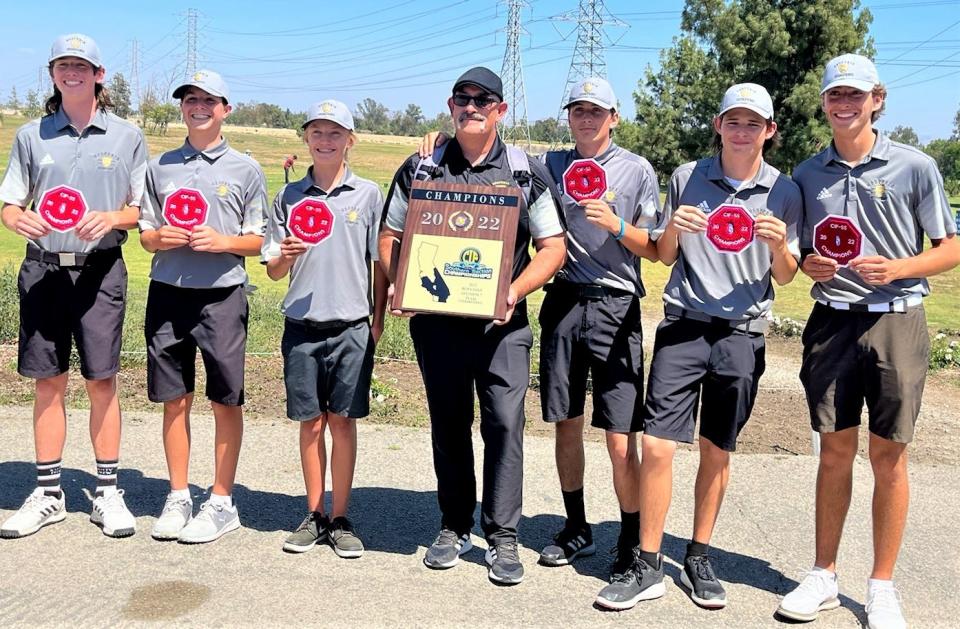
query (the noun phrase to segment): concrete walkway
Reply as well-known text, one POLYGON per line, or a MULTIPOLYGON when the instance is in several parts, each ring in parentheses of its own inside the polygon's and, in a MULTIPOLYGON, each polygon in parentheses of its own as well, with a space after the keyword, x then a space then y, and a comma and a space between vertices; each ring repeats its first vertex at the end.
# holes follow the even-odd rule
MULTIPOLYGON (((114 541, 88 522, 88 504, 80 489, 95 485, 84 412, 71 412, 63 480, 69 513, 66 520, 22 540, 0 540, 0 626, 110 626, 155 624, 193 626, 534 626, 771 627, 786 626, 772 616, 780 598, 812 563, 815 459, 805 456, 735 455, 732 479, 715 540, 718 574, 728 587, 729 607, 712 613, 695 607, 678 583, 678 567, 691 526, 695 454, 678 452, 673 505, 666 528, 667 596, 621 613, 600 611, 592 602, 604 582, 618 531, 618 514, 603 444, 587 443, 587 504, 599 553, 566 569, 537 566, 537 553, 561 524, 562 503, 554 468, 552 439, 527 438, 524 516, 519 529, 527 580, 517 587, 496 587, 487 580, 482 550, 474 550, 454 569, 437 573, 422 566, 422 553, 437 533, 438 521, 428 432, 360 424, 360 450, 351 515, 369 551, 359 560, 341 560, 326 546, 298 556, 280 551, 286 534, 301 521, 305 509, 295 426, 286 421, 248 423, 235 494, 244 528, 210 545, 190 546, 152 541, 148 534, 168 490, 158 414, 126 414, 120 480, 139 530, 133 538, 114 541)), ((912 467, 913 502, 897 578, 911 627, 960 627, 957 467, 912 467)), ((863 606, 871 556, 869 463, 857 461, 853 503, 840 556, 841 609, 823 614, 811 627, 859 627, 865 620, 863 606)), ((4 407, 0 411, 0 518, 11 514, 34 485, 30 410, 4 407)), ((212 418, 197 416, 193 425, 195 495, 211 481, 212 418)))

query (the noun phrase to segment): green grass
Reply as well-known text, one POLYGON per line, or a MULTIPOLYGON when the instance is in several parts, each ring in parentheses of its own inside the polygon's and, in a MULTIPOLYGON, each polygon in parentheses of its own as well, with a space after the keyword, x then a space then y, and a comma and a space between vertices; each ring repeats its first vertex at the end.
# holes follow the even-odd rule
MULTIPOLYGON (((302 177, 306 169, 304 144, 293 132, 228 127, 224 131, 232 146, 240 151, 249 150, 265 169, 270 199, 276 194, 283 182, 282 160, 290 153, 302 154, 296 174, 302 177)), ((276 352, 279 347, 279 331, 283 323, 278 308, 286 288, 286 281, 274 282, 267 277, 263 268, 254 257, 246 261, 252 284, 258 288, 251 297, 250 337, 247 349, 252 352, 276 352)), ((351 151, 350 164, 360 176, 376 181, 386 190, 397 166, 415 149, 410 139, 361 136, 360 141, 351 151)), ((133 231, 123 250, 129 272, 129 303, 124 335, 125 350, 143 350, 143 317, 151 256, 139 246, 137 234, 133 231)), ((960 268, 932 279, 933 296, 925 302, 930 329, 960 330, 960 315, 955 306, 960 298, 960 268)), ((803 320, 808 316, 812 304, 809 294, 811 283, 805 276, 799 275, 791 284, 777 289, 775 307, 776 315, 803 320)), ((648 293, 643 306, 651 312, 661 308, 660 295, 671 270, 663 265, 643 262, 642 277, 648 293)), ((388 328, 381 342, 381 354, 401 358, 412 359, 412 351, 406 335, 406 322, 389 318, 388 328)), ((0 272, 12 273, 23 257, 24 240, 5 229, 0 229, 0 272)), ((16 320, 15 315, 16 293, 0 296, 0 339, 16 339, 16 320), (12 337, 6 330, 12 326, 12 337)), ((152 156, 182 144, 185 133, 183 127, 171 127, 166 136, 147 135, 147 140, 152 156)), ((14 133, 23 120, 7 116, 0 130, 0 168, 5 168, 14 133)), ((531 296, 531 313, 538 310, 541 296, 537 294, 531 296)), ((950 199, 955 209, 960 209, 960 196, 950 199)))

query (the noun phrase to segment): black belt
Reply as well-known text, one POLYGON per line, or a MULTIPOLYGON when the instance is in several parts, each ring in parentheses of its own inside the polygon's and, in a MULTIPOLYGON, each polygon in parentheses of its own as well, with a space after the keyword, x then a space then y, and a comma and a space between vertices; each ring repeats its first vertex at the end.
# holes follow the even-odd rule
POLYGON ((607 296, 621 297, 634 295, 634 293, 620 289, 613 288, 595 284, 582 284, 564 281, 555 281, 544 286, 544 290, 548 292, 556 292, 588 300, 602 299, 607 296))
POLYGON ((302 320, 286 317, 287 322, 307 328, 317 330, 340 329, 351 327, 362 322, 369 322, 369 318, 365 317, 351 321, 336 320, 319 322, 305 319, 302 320))
POLYGON ((94 260, 100 257, 104 257, 108 254, 119 255, 119 247, 113 247, 108 249, 94 250, 87 253, 65 252, 51 252, 28 246, 26 250, 26 258, 56 265, 62 267, 81 267, 94 260))
POLYGON ((676 317, 723 326, 745 332, 761 334, 765 332, 769 326, 769 321, 765 318, 759 318, 740 320, 711 316, 702 312, 685 309, 673 305, 665 304, 664 309, 665 315, 669 317, 676 317))

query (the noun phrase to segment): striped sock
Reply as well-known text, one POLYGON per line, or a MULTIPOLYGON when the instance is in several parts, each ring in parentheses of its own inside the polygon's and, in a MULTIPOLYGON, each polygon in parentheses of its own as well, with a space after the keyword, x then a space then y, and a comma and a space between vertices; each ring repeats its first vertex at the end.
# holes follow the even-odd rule
POLYGON ((62 491, 60 481, 62 462, 62 458, 54 461, 46 462, 37 461, 36 465, 37 473, 37 486, 43 488, 44 495, 49 495, 58 498, 62 497, 62 491))
POLYGON ((116 491, 117 485, 118 460, 108 461, 96 460, 97 470, 97 478, 96 495, 101 496, 116 491))

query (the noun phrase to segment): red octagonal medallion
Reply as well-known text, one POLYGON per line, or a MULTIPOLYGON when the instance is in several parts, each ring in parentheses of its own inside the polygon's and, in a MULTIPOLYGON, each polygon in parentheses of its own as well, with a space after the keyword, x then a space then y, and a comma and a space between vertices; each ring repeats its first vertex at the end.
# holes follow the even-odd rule
POLYGON ((852 260, 861 255, 862 245, 862 234, 850 218, 839 216, 828 216, 815 225, 813 237, 813 246, 817 254, 834 260, 841 266, 846 266, 852 260))
POLYGON ((209 209, 209 205, 203 194, 198 190, 187 188, 180 188, 167 196, 164 202, 163 216, 167 223, 172 226, 190 230, 205 223, 209 209))
POLYGON ((573 161, 564 173, 563 178, 564 192, 578 202, 589 199, 600 199, 607 189, 607 180, 605 171, 601 165, 592 159, 583 159, 573 161))
POLYGON ((42 219, 54 230, 60 232, 66 232, 75 228, 87 211, 87 205, 82 193, 78 190, 62 184, 46 191, 36 205, 36 210, 42 219))
POLYGON ((307 198, 296 204, 291 210, 287 222, 290 233, 308 244, 318 244, 330 236, 334 227, 334 214, 325 202, 317 199, 307 198))
POLYGON ((721 205, 711 212, 708 218, 706 236, 718 251, 726 253, 736 253, 742 251, 754 241, 754 228, 755 220, 746 208, 733 205, 721 205))

